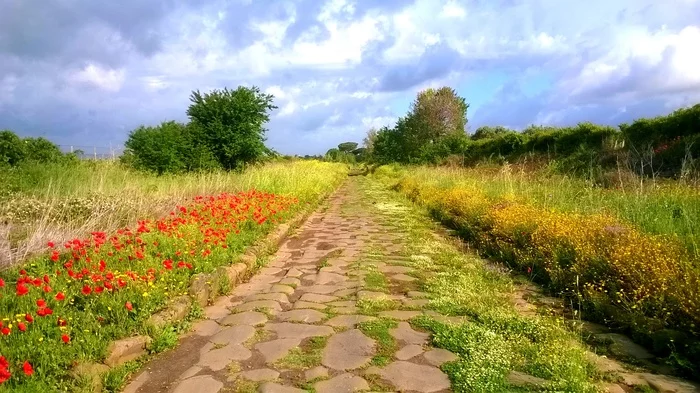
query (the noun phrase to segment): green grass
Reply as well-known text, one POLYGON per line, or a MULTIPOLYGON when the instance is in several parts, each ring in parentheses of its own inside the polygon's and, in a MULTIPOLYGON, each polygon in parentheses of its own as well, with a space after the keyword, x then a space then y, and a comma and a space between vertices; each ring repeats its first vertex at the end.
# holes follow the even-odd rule
MULTIPOLYGON (((387 190, 385 183, 368 179, 359 181, 360 188, 368 200, 378 201, 375 205, 375 217, 385 222, 397 225, 399 231, 407 236, 407 250, 412 256, 407 265, 417 269, 425 269, 433 272, 429 279, 422 278, 419 284, 431 299, 431 308, 445 315, 466 316, 470 322, 459 324, 445 324, 425 315, 412 320, 412 325, 431 332, 432 345, 452 351, 459 356, 457 361, 444 364, 442 368, 450 378, 454 392, 501 392, 528 391, 507 385, 505 377, 510 370, 520 371, 549 380, 549 391, 596 392, 597 374, 584 357, 585 347, 573 332, 568 331, 563 320, 551 317, 527 317, 517 314, 511 298, 515 285, 509 276, 494 272, 486 267, 485 261, 475 255, 464 253, 455 240, 434 238, 432 233, 436 228, 429 218, 428 212, 411 204, 400 195, 387 190)), ((377 340, 379 349, 375 362, 383 365, 393 353, 393 339, 388 333, 390 321, 380 320, 359 325, 365 334, 377 340)))
POLYGON ((376 320, 363 322, 358 325, 358 328, 367 336, 375 340, 377 344, 376 352, 370 363, 375 366, 385 366, 391 362, 394 354, 398 348, 396 341, 390 333, 389 330, 397 327, 397 322, 390 319, 381 318, 376 320))
POLYGON ((381 273, 377 271, 369 270, 364 278, 365 285, 365 289, 371 291, 384 291, 388 288, 388 283, 386 277, 381 273))
POLYGON ((174 207, 197 195, 210 195, 254 189, 298 198, 302 205, 315 202, 319 195, 330 193, 347 175, 347 167, 341 164, 301 161, 254 166, 243 172, 227 172, 223 171, 159 176, 134 170, 112 161, 86 161, 71 165, 51 164, 29 164, 0 171, 0 221, 11 225, 0 226, 0 265, 15 263, 42 249, 48 239, 59 243, 77 236, 83 237, 96 230, 109 232, 134 223, 138 219, 158 218, 166 214, 174 207))
POLYGON ((300 347, 294 348, 283 358, 276 362, 276 366, 280 368, 285 368, 299 370, 309 369, 321 365, 322 351, 327 342, 328 337, 313 337, 300 347))

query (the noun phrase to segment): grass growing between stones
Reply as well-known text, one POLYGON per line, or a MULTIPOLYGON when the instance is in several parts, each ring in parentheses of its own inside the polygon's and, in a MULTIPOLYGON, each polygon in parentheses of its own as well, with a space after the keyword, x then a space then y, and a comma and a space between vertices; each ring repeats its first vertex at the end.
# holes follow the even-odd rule
POLYGON ((381 272, 371 270, 367 272, 364 278, 365 285, 365 289, 371 291, 384 291, 387 289, 388 283, 385 276, 381 272))
POLYGON ((376 299, 359 299, 357 302, 357 308, 361 314, 370 315, 375 315, 379 312, 393 310, 399 308, 400 304, 396 301, 386 298, 378 298, 376 299))
POLYGON ((398 348, 396 341, 389 331, 389 330, 397 327, 397 322, 393 320, 382 318, 376 320, 364 322, 359 324, 358 327, 365 335, 375 340, 377 344, 376 353, 370 363, 375 366, 384 366, 390 363, 394 354, 398 348))
MULTIPOLYGON (((566 329, 562 320, 551 317, 524 317, 517 313, 512 301, 514 284, 508 276, 489 270, 483 260, 473 255, 464 253, 448 239, 437 238, 433 234, 437 227, 430 219, 426 211, 414 206, 400 195, 390 192, 382 183, 361 178, 360 187, 370 200, 384 201, 374 205, 382 220, 399 225, 399 230, 407 235, 408 251, 413 254, 406 266, 433 272, 429 280, 421 280, 420 287, 429 294, 431 308, 443 315, 466 316, 470 322, 448 325, 426 315, 412 320, 413 325, 432 332, 432 345, 449 350, 458 355, 458 360, 443 365, 442 369, 450 378, 454 392, 501 392, 538 391, 543 389, 510 386, 505 379, 510 371, 518 371, 549 380, 546 391, 587 392, 598 392, 595 369, 584 358, 585 347, 574 334, 566 329)), ((384 326, 375 326, 370 323, 367 335, 377 340, 380 347, 383 340, 388 347, 393 340, 384 326)))
POLYGON ((311 368, 321 365, 322 350, 326 345, 328 338, 326 337, 313 337, 309 339, 298 348, 294 348, 283 358, 276 362, 276 366, 279 368, 287 368, 297 370, 302 370, 311 368))

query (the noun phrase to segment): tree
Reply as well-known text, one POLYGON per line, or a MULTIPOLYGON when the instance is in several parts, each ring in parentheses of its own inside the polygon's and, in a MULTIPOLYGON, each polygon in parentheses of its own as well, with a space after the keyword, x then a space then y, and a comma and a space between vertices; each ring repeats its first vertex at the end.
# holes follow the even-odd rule
POLYGON ((489 126, 481 126, 469 137, 473 140, 488 139, 503 135, 509 133, 513 131, 501 126, 497 126, 493 127, 489 126))
POLYGON ((348 153, 353 151, 354 150, 358 147, 358 143, 354 142, 343 142, 338 145, 338 149, 339 151, 348 153))
POLYGON ((127 150, 124 160, 129 162, 139 169, 154 171, 160 175, 166 172, 180 172, 188 169, 185 158, 188 148, 185 133, 185 124, 169 121, 155 127, 149 127, 141 126, 131 132, 125 144, 127 150))
POLYGON ((423 144, 432 142, 436 142, 441 138, 455 133, 464 134, 467 121, 467 111, 469 106, 466 102, 464 98, 458 96, 454 89, 447 87, 442 87, 438 89, 430 88, 420 92, 412 104, 409 115, 416 124, 415 130, 417 139, 423 144))
POLYGON ((259 88, 254 86, 250 88, 240 86, 235 90, 230 90, 226 88, 203 94, 198 91, 192 92, 190 99, 192 103, 188 108, 187 112, 196 133, 196 141, 208 149, 224 169, 235 169, 240 168, 246 164, 257 161, 270 152, 264 144, 266 130, 263 126, 269 119, 269 111, 278 108, 272 104, 274 96, 262 93, 259 88))
POLYGON ((42 137, 37 138, 25 138, 23 141, 25 145, 26 157, 27 160, 44 163, 49 162, 59 162, 64 156, 64 155, 57 145, 42 137))
POLYGON ((0 132, 0 164, 3 164, 13 166, 18 164, 26 158, 26 149, 21 139, 13 131, 5 130, 0 132))

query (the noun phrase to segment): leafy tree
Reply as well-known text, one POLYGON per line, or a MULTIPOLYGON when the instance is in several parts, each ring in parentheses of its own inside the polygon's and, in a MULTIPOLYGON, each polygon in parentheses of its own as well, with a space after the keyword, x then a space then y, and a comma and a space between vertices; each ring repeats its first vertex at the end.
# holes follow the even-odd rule
POLYGON ((436 89, 430 88, 420 92, 412 104, 409 116, 415 121, 416 126, 413 130, 417 133, 416 137, 421 145, 432 142, 436 142, 441 138, 456 133, 464 133, 467 122, 467 113, 468 105, 464 98, 458 96, 455 90, 447 86, 436 89))
POLYGON ((337 161, 340 154, 341 153, 339 149, 337 148, 332 148, 328 150, 325 155, 325 159, 329 161, 337 161))
POLYGON ((149 127, 141 126, 131 132, 125 144, 127 152, 122 160, 131 163, 135 168, 153 171, 159 174, 167 172, 181 172, 188 168, 185 159, 188 150, 186 140, 185 131, 186 125, 169 120, 156 127, 149 127))
POLYGON ((501 126, 497 126, 493 127, 489 126, 480 126, 471 136, 471 140, 476 140, 494 138, 498 136, 501 136, 508 133, 513 131, 501 126))
POLYGON ((250 88, 240 86, 235 90, 230 90, 226 88, 202 94, 197 90, 192 93, 190 99, 192 103, 188 108, 187 113, 197 134, 197 143, 206 147, 213 155, 224 169, 237 169, 248 163, 258 161, 270 152, 264 144, 266 129, 262 126, 270 120, 268 111, 278 108, 272 104, 274 96, 262 93, 259 88, 254 86, 250 88))
POLYGON ((25 146, 21 139, 13 132, 8 130, 0 131, 0 165, 3 164, 13 166, 18 164, 26 158, 26 151, 25 146))
POLYGON ((364 139, 363 140, 363 145, 367 150, 367 154, 370 155, 372 154, 374 143, 376 140, 378 131, 374 128, 370 128, 372 129, 368 130, 366 135, 364 139))
POLYGON ((38 138, 25 138, 23 141, 25 145, 26 157, 27 160, 45 163, 48 162, 59 162, 65 157, 57 145, 44 138, 40 137, 38 138))
POLYGON ((339 151, 348 153, 353 151, 354 150, 358 147, 358 143, 354 142, 343 142, 338 145, 338 149, 339 151))

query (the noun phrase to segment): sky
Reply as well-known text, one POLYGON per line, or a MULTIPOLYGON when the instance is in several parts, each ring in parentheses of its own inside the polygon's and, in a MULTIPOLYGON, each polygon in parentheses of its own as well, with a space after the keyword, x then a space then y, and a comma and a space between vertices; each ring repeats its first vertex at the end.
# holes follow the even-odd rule
POLYGON ((469 104, 468 119, 470 132, 483 125, 499 125, 520 129, 530 125, 567 125, 585 121, 614 125, 640 118, 660 115, 700 102, 700 0, 423 0, 409 1, 387 0, 147 0, 0 0, 0 129, 10 129, 22 136, 43 136, 63 146, 122 146, 130 131, 140 125, 156 125, 165 120, 185 121, 190 92, 253 85, 275 96, 276 109, 267 126, 267 145, 284 154, 319 154, 343 141, 361 141, 370 127, 392 126, 398 117, 404 115, 418 92, 429 87, 452 86, 469 104))

